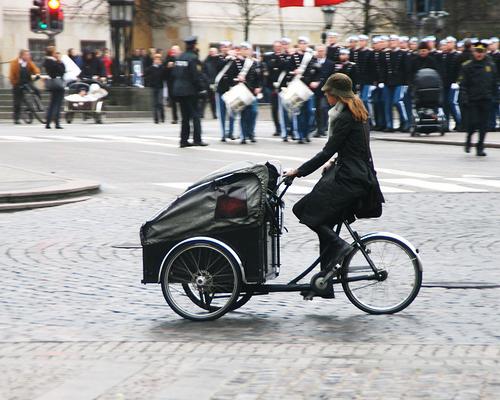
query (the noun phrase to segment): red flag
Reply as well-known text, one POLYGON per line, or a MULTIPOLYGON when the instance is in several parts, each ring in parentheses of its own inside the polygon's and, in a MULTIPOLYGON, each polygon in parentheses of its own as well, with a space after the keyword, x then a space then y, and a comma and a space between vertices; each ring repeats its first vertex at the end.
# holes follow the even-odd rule
POLYGON ((340 4, 348 0, 279 0, 279 7, 294 7, 315 6, 317 7, 340 4))
POLYGON ((348 0, 315 0, 315 6, 321 6, 336 5, 344 2, 348 0))

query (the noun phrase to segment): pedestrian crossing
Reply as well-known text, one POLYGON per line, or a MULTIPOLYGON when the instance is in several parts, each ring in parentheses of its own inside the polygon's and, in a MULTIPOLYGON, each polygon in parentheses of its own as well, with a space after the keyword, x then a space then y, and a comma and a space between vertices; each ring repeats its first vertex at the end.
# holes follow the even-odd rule
MULTIPOLYGON (((379 159, 377 169, 382 191, 386 194, 403 194, 425 192, 450 193, 471 193, 500 192, 500 176, 463 175, 445 176, 420 172, 381 167, 384 161, 379 159)), ((143 149, 139 150, 144 153, 172 157, 179 157, 182 153, 178 152, 178 137, 174 136, 149 134, 139 136, 112 134, 58 135, 0 135, 0 143, 23 143, 27 144, 46 143, 124 143, 136 145, 151 146, 149 150, 143 149)), ((223 161, 224 154, 243 157, 252 160, 279 160, 293 165, 306 161, 306 158, 297 156, 289 153, 283 154, 272 153, 272 149, 266 151, 265 147, 215 146, 197 147, 188 149, 188 151, 198 151, 216 155, 223 161)), ((297 179, 294 184, 289 190, 289 194, 303 195, 309 193, 317 181, 313 179, 297 179)), ((159 182, 151 183, 155 186, 179 192, 191 185, 191 182, 159 182)), ((279 138, 266 137, 257 139, 262 142, 269 141, 278 142, 279 138)), ((205 136, 204 140, 213 142, 220 141, 217 136, 205 136)))
MULTIPOLYGON (((500 178, 476 176, 472 177, 465 175, 459 178, 455 178, 441 177, 433 175, 432 180, 428 180, 413 178, 379 178, 381 189, 384 194, 419 193, 425 192, 434 193, 475 193, 496 192, 500 191, 500 178)), ((317 181, 313 179, 296 179, 288 191, 289 194, 304 195, 311 191, 317 181)), ((192 182, 156 182, 151 184, 156 186, 175 190, 180 193, 192 184, 192 182)))

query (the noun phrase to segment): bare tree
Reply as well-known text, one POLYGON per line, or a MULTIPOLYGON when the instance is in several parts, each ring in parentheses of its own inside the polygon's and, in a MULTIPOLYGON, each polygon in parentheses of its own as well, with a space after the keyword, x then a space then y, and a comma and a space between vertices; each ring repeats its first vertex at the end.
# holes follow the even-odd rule
MULTIPOLYGON (((153 28, 164 27, 166 24, 174 19, 171 12, 179 2, 175 0, 137 0, 135 3, 135 18, 136 22, 150 26, 153 28)), ((79 0, 76 7, 76 11, 81 10, 89 11, 89 17, 94 17, 94 12, 102 7, 103 5, 108 3, 107 0, 79 0)), ((77 12, 73 15, 77 16, 77 12)))
POLYGON ((257 18, 265 14, 269 10, 267 10, 270 5, 269 2, 265 2, 257 0, 232 0, 231 2, 237 6, 240 18, 243 20, 243 24, 244 38, 245 41, 249 40, 250 27, 254 22, 257 18))
POLYGON ((401 28, 408 25, 410 21, 406 14, 405 5, 405 0, 351 0, 346 4, 350 5, 349 14, 345 19, 352 27, 352 31, 357 32, 361 32, 366 35, 369 35, 376 30, 380 29, 401 28))

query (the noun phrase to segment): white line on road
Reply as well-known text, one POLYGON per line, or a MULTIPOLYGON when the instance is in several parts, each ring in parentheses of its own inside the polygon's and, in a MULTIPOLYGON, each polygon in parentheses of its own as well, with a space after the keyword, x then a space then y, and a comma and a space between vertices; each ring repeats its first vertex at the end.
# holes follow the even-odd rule
POLYGON ((396 175, 405 176, 416 178, 440 178, 440 176, 421 173, 418 173, 406 171, 392 169, 382 168, 376 168, 377 171, 381 173, 396 175))
POLYGON ((497 188, 500 188, 500 180, 481 179, 479 178, 446 178, 449 180, 467 184, 478 185, 489 186, 497 188))
POLYGON ((484 192, 488 190, 472 188, 467 187, 443 182, 437 182, 425 181, 418 179, 403 178, 397 179, 378 179, 382 182, 415 187, 444 192, 454 192, 458 193, 467 192, 484 192))
POLYGON ((148 151, 139 151, 142 153, 152 154, 159 155, 172 156, 177 157, 181 155, 177 154, 164 152, 148 151))

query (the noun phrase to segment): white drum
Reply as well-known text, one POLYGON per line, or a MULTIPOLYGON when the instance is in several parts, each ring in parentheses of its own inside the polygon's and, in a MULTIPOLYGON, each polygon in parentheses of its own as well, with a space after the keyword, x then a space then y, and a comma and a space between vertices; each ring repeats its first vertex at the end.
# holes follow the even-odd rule
POLYGON ((312 90, 305 84, 301 80, 296 78, 289 83, 287 87, 283 88, 279 95, 285 107, 291 112, 296 112, 300 108, 302 104, 310 99, 314 94, 312 90))
POLYGON ((239 83, 231 88, 230 90, 223 94, 222 98, 230 110, 236 113, 240 112, 247 106, 253 103, 255 97, 252 93, 244 83, 239 83))

